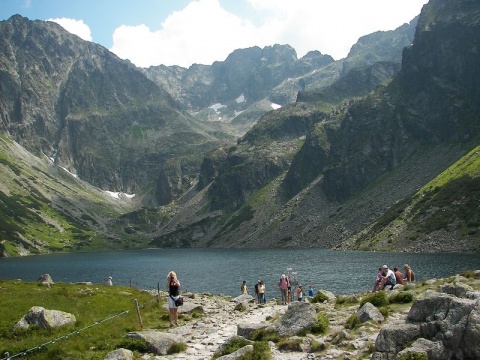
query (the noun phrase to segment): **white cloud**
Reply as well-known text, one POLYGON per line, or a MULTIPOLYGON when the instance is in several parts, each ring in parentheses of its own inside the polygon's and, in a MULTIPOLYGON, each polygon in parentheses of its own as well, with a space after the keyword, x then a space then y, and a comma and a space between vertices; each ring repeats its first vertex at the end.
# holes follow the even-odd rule
POLYGON ((48 19, 45 21, 51 21, 56 23, 60 25, 69 32, 78 36, 84 40, 88 41, 92 41, 91 31, 88 25, 84 24, 83 20, 78 20, 67 18, 57 18, 55 19, 48 19))
POLYGON ((192 2, 180 12, 174 12, 166 19, 160 31, 152 31, 144 25, 134 26, 122 26, 116 29, 113 35, 113 45, 110 50, 122 58, 130 60, 138 66, 146 67, 152 65, 178 65, 187 67, 194 63, 209 64, 217 60, 222 61, 235 49, 253 46, 252 38, 256 36, 257 30, 250 22, 228 12, 222 8, 217 0, 200 0, 192 2))
MULTIPOLYGON (((258 21, 254 23, 229 12, 222 8, 220 0, 197 0, 189 3, 183 10, 172 13, 161 25, 160 31, 152 31, 146 25, 132 26, 124 25, 116 29, 113 35, 113 45, 110 50, 122 58, 128 59, 138 66, 145 67, 162 64, 188 67, 193 63, 210 64, 216 61, 223 61, 234 49, 279 44, 288 44, 295 48, 299 57, 312 50, 318 50, 337 59, 345 57, 351 47, 360 37, 378 30, 391 30, 411 20, 420 13, 421 7, 428 0, 337 0, 333 1, 317 0, 246 0, 258 21)), ((248 6, 243 3, 238 3, 239 6, 248 6)))

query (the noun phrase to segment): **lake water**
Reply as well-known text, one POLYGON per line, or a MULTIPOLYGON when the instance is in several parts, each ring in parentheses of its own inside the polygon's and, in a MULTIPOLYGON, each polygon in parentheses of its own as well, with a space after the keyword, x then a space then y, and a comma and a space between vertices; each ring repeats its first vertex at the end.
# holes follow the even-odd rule
POLYGON ((145 250, 65 254, 57 254, 0 259, 0 279, 21 279, 25 281, 36 281, 40 275, 49 273, 54 282, 71 282, 90 281, 97 284, 103 284, 108 276, 112 276, 114 284, 131 285, 146 289, 156 289, 159 283, 163 291, 168 273, 171 269, 177 272, 183 290, 239 296, 241 281, 246 280, 252 294, 254 282, 259 279, 265 281, 268 297, 279 297, 277 283, 281 275, 289 272, 294 273, 305 289, 311 284, 316 289, 326 289, 338 295, 371 290, 378 267, 386 264, 392 268, 397 265, 403 273, 403 263, 409 263, 415 272, 417 281, 429 278, 440 278, 456 274, 465 270, 480 269, 480 254, 425 254, 335 251, 325 249, 149 249, 145 250))

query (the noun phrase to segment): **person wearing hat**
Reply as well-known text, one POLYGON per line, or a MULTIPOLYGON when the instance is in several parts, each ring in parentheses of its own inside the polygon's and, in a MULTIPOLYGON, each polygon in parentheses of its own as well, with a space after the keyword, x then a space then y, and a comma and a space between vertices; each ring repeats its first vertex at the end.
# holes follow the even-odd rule
POLYGON ((297 289, 296 292, 297 300, 299 301, 303 301, 303 289, 301 284, 300 284, 297 289))
POLYGON ((287 304, 288 300, 288 289, 290 285, 287 277, 283 274, 282 275, 278 284, 279 288, 281 292, 282 304, 285 305, 287 304))
POLYGON ((381 283, 379 288, 384 290, 386 286, 390 286, 390 289, 394 289, 393 288, 396 284, 396 279, 395 275, 393 271, 389 269, 387 265, 383 265, 382 268, 382 278, 381 283))

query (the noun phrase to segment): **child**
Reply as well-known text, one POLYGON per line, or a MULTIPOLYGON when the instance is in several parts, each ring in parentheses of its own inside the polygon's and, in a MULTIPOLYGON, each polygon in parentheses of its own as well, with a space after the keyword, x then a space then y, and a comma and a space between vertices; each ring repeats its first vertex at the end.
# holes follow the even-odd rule
POLYGON ((303 301, 303 292, 302 285, 299 285, 296 291, 297 299, 299 301, 303 301))

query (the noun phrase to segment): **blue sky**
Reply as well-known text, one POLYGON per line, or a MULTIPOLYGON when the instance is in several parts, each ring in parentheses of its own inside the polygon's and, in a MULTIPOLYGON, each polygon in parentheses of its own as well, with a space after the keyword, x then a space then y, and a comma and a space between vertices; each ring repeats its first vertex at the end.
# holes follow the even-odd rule
POLYGON ((0 0, 0 20, 6 20, 16 13, 34 20, 49 20, 54 21, 86 40, 101 44, 122 58, 128 59, 140 67, 163 64, 187 67, 194 63, 211 65, 214 61, 222 61, 235 49, 256 46, 262 47, 277 44, 288 44, 295 48, 299 58, 314 49, 338 59, 347 56, 349 50, 359 37, 380 30, 392 30, 411 20, 418 14, 427 0, 217 0, 0 0))

